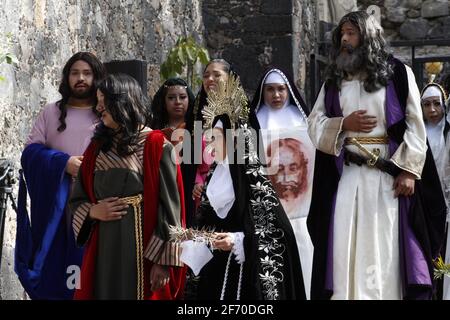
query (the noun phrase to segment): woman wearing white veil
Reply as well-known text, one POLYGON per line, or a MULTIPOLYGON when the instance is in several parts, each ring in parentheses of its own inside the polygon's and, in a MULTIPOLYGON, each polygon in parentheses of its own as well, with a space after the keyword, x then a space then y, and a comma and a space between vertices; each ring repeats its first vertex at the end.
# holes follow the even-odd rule
POLYGON ((314 167, 315 149, 307 133, 307 117, 309 111, 293 81, 286 73, 277 68, 269 68, 262 76, 250 107, 250 124, 254 129, 259 131, 259 152, 263 149, 266 154, 260 155, 261 159, 266 158, 268 173, 276 192, 293 228, 301 261, 306 294, 309 300, 313 255, 313 245, 307 229, 306 223, 311 199, 313 173, 314 167))

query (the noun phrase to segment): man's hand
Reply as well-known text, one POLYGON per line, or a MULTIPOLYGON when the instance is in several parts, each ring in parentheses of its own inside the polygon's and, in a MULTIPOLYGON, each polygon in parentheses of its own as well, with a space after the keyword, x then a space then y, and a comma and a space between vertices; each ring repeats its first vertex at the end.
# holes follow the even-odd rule
POLYGON ((351 113, 351 114, 344 118, 343 125, 342 127, 344 131, 363 132, 368 133, 372 131, 376 127, 377 123, 377 119, 375 116, 367 115, 366 116, 367 110, 359 110, 351 113))
POLYGON ((102 221, 109 221, 120 220, 128 212, 123 210, 129 206, 123 203, 124 202, 117 197, 111 197, 98 201, 98 204, 93 205, 90 209, 89 215, 92 219, 96 219, 102 221))
POLYGON ((195 184, 193 189, 192 196, 195 201, 196 198, 200 198, 203 191, 203 184, 202 184, 196 183, 198 184, 195 184))
POLYGON ((65 171, 73 177, 76 177, 77 175, 83 159, 83 156, 71 156, 68 161, 66 167, 65 171))
POLYGON ((155 291, 159 289, 169 283, 170 277, 168 267, 166 266, 161 265, 157 264, 153 264, 153 265, 150 271, 150 277, 151 291, 155 291))
POLYGON ((216 237, 216 240, 213 241, 213 246, 216 250, 217 249, 225 251, 230 251, 233 247, 232 239, 229 233, 215 233, 216 237))
POLYGON ((406 196, 410 196, 414 194, 415 181, 415 177, 413 174, 406 171, 402 171, 395 179, 394 182, 394 186, 393 186, 395 191, 394 196, 397 197, 400 195, 406 196))

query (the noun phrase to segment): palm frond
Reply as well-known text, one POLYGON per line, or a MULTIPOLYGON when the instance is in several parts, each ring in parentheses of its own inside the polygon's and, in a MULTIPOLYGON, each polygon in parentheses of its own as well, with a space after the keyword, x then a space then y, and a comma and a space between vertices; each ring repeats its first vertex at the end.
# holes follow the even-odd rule
POLYGON ((434 272, 434 278, 436 279, 440 279, 445 276, 449 276, 450 278, 450 264, 446 264, 441 256, 439 256, 434 262, 434 267, 435 265, 434 272))
POLYGON ((212 128, 212 124, 215 117, 226 113, 230 119, 232 129, 237 129, 233 126, 239 121, 247 121, 249 113, 248 102, 247 97, 240 83, 239 79, 233 76, 229 76, 227 81, 219 81, 217 90, 210 92, 207 99, 208 104, 204 108, 202 112, 205 123, 203 128, 208 129, 212 128))

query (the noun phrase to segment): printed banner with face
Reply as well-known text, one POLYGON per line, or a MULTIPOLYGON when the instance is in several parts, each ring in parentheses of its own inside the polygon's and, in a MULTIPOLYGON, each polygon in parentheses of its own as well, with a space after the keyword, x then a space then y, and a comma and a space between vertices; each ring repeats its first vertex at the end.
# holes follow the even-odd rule
POLYGON ((289 219, 293 219, 307 216, 309 211, 311 199, 315 157, 315 149, 309 137, 306 126, 279 130, 261 130, 265 152, 268 175, 279 197, 285 211, 289 219))

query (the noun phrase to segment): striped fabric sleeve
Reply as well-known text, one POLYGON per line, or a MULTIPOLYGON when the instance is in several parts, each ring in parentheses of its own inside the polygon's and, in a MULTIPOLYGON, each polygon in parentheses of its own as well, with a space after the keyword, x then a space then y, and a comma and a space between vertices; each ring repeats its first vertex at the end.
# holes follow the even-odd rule
POLYGON ((164 241, 156 236, 154 235, 153 235, 148 244, 144 252, 144 256, 148 259, 155 263, 158 261, 161 253, 161 249, 164 245, 164 241))
POLYGON ((75 181, 71 195, 68 201, 68 206, 70 211, 72 215, 72 225, 75 237, 76 242, 78 246, 83 246, 87 241, 90 237, 93 228, 92 228, 96 221, 90 218, 89 215, 90 210, 93 205, 89 200, 87 195, 80 181, 81 172, 80 171, 77 178, 75 181))
POLYGON ((89 214, 90 209, 93 205, 90 203, 85 202, 78 206, 73 215, 73 219, 72 223, 74 232, 77 238, 83 225, 85 221, 89 214))
POLYGON ((158 264, 162 265, 173 266, 177 266, 181 267, 185 264, 183 264, 180 259, 181 249, 180 244, 172 242, 163 240, 154 235, 150 240, 144 253, 144 256, 151 261, 158 264))
POLYGON ((183 262, 180 260, 181 252, 181 248, 179 243, 178 243, 167 241, 164 245, 163 249, 157 262, 158 264, 163 265, 176 266, 180 267, 184 266, 183 262))
POLYGON ((151 239, 147 245, 145 252, 145 257, 157 264, 173 266, 184 266, 180 259, 180 248, 179 244, 170 241, 170 226, 181 226, 181 205, 180 198, 178 194, 177 177, 177 166, 172 160, 172 154, 174 151, 173 145, 167 141, 163 147, 163 151, 160 163, 160 185, 157 222, 151 239))

